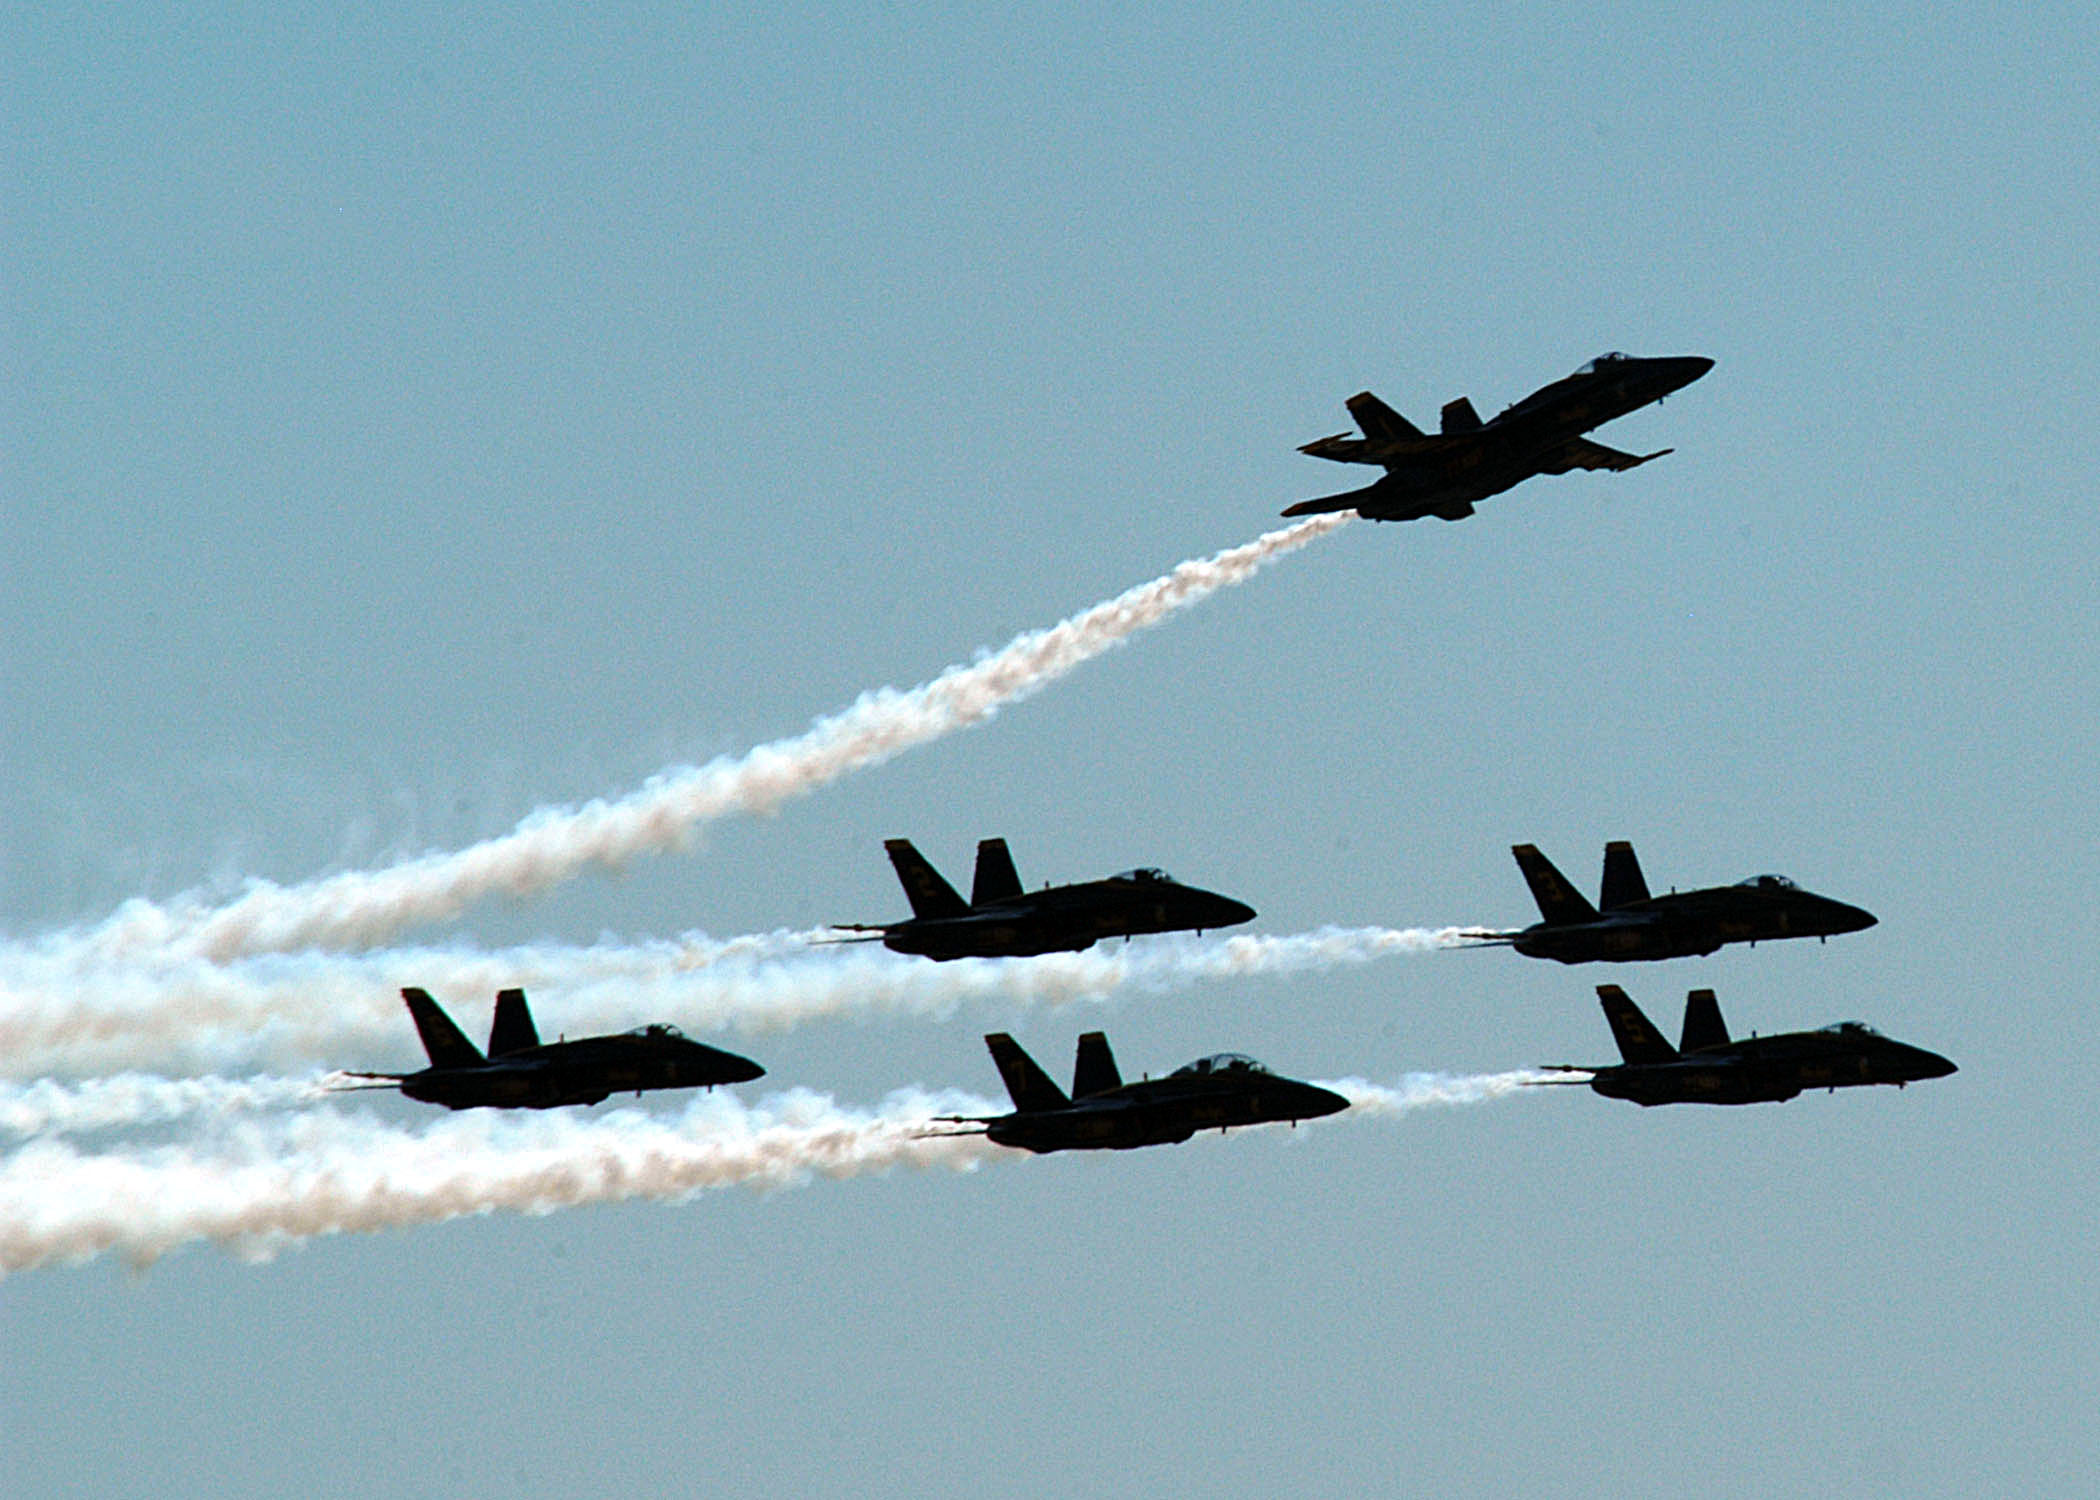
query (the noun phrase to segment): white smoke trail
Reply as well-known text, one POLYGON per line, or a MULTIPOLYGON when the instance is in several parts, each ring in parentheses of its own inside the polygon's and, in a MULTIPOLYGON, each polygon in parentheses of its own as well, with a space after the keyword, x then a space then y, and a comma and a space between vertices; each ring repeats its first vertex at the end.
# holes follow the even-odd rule
POLYGON ((44 1077, 28 1083, 0 1085, 0 1133, 23 1137, 97 1131, 300 1106, 321 1100, 330 1074, 318 1073, 296 1078, 258 1076, 236 1079, 213 1077, 170 1078, 130 1073, 71 1084, 44 1077))
POLYGON ((955 665, 912 689, 879 688, 797 736, 703 765, 666 771, 625 797, 533 812, 510 833, 454 852, 428 854, 378 871, 349 872, 288 887, 257 879, 235 900, 214 908, 194 899, 169 906, 134 898, 92 931, 47 938, 113 958, 155 952, 215 959, 317 947, 361 947, 383 942, 407 927, 447 920, 483 896, 536 894, 591 866, 616 866, 636 856, 681 848, 699 823, 738 813, 761 812, 920 744, 976 724, 1143 629, 1253 574, 1347 521, 1347 513, 1315 517, 1205 558, 1195 559, 1047 629, 1030 631, 968 665, 955 665))
POLYGON ((627 1109, 595 1117, 568 1110, 522 1117, 477 1110, 409 1131, 366 1115, 318 1109, 281 1121, 244 1122, 214 1142, 91 1154, 52 1140, 32 1142, 0 1161, 0 1275, 112 1253, 142 1267, 183 1243, 206 1239, 255 1260, 319 1235, 386 1230, 499 1210, 533 1213, 638 1198, 681 1200, 709 1188, 745 1184, 768 1188, 798 1184, 815 1172, 840 1179, 903 1165, 967 1169, 1003 1153, 980 1136, 926 1135, 935 1115, 996 1112, 982 1099, 960 1094, 898 1093, 871 1112, 842 1107, 825 1095, 798 1089, 749 1107, 719 1094, 696 1100, 681 1114, 660 1116, 627 1109))
POLYGON ((400 949, 360 955, 266 955, 222 966, 194 959, 156 964, 0 961, 0 1075, 89 1074, 120 1068, 219 1070, 258 1065, 286 1068, 308 1063, 373 1066, 413 1059, 415 1043, 398 996, 404 984, 430 988, 471 1033, 499 987, 527 988, 544 1034, 602 1032, 662 1018, 696 1031, 773 1031, 835 1017, 944 1019, 968 1004, 1060 1006, 1104 1001, 1127 989, 1162 992, 1217 979, 1305 972, 1464 945, 1463 929, 1328 928, 1297 935, 1159 936, 1125 945, 1021 959, 934 962, 867 945, 810 949, 798 933, 719 941, 700 936, 628 946, 400 949))
MULTIPOLYGON (((87 1154, 59 1141, 36 1141, 0 1160, 0 1275, 112 1253, 141 1268, 183 1244, 205 1240, 256 1260, 320 1235, 393 1229, 500 1210, 540 1214, 580 1205, 633 1199, 684 1200, 706 1189, 745 1184, 768 1188, 800 1184, 816 1173, 840 1179, 902 1166, 972 1169, 985 1162, 1020 1157, 978 1135, 940 1134, 937 1117, 997 1115, 1003 1108, 962 1092, 899 1091, 873 1111, 851 1110, 820 1094, 798 1089, 749 1107, 725 1095, 706 1095, 675 1116, 623 1110, 596 1116, 568 1110, 525 1116, 477 1110, 410 1131, 365 1115, 317 1109, 282 1120, 242 1121, 205 1143, 87 1154)), ((1514 1073, 1476 1077, 1418 1074, 1389 1089, 1352 1079, 1332 1086, 1352 1099, 1351 1115, 1384 1116, 1504 1097, 1534 1074, 1514 1073)))
POLYGON ((1382 1117, 1408 1113, 1424 1107, 1455 1106, 1494 1101, 1529 1086, 1566 1081, 1566 1074, 1530 1069, 1483 1075, 1431 1073, 1408 1073, 1396 1086, 1376 1085, 1359 1078, 1323 1082, 1319 1085, 1350 1099, 1349 1115, 1357 1117, 1382 1117))

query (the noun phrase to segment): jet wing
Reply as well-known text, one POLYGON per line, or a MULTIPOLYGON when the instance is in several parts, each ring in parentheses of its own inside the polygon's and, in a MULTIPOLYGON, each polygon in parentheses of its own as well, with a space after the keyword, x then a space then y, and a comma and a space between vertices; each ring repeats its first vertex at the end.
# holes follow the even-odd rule
POLYGON ((1629 470, 1674 451, 1666 449, 1643 455, 1634 455, 1585 439, 1577 438, 1566 443, 1544 460, 1540 472, 1547 474, 1563 474, 1576 469, 1620 471, 1629 470))

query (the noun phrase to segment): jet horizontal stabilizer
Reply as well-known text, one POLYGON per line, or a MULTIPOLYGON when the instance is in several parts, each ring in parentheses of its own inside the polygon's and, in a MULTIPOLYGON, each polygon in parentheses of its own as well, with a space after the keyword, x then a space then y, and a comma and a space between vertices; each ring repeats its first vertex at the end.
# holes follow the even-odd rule
POLYGON ((1355 510, 1378 490, 1376 485, 1359 490, 1297 502, 1280 512, 1285 517, 1294 517, 1306 515, 1355 510))

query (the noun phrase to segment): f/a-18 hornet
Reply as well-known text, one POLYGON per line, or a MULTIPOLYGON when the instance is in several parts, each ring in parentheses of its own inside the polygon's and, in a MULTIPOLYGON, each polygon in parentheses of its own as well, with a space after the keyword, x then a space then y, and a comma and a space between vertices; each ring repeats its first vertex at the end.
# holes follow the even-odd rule
POLYGON ((982 1130, 951 1133, 983 1134, 997 1144, 1042 1153, 1071 1149, 1127 1149, 1186 1141, 1198 1130, 1317 1118, 1348 1108, 1347 1098, 1315 1085, 1274 1075, 1253 1058, 1227 1052, 1197 1060, 1164 1077, 1123 1083, 1104 1033, 1091 1031, 1079 1037, 1072 1092, 1068 1097, 1009 1035, 997 1032, 984 1038, 1015 1106, 1014 1113, 995 1117, 947 1117, 954 1123, 980 1126, 982 1130))
POLYGON ((1425 434, 1368 390, 1345 402, 1364 435, 1337 434, 1304 444, 1300 452, 1334 461, 1384 466, 1386 476, 1366 488, 1294 504, 1282 512, 1285 517, 1352 509, 1366 519, 1402 521, 1432 516, 1454 521, 1473 514, 1475 504, 1538 474, 1563 474, 1576 469, 1626 471, 1675 450, 1633 455, 1587 440, 1583 433, 1662 398, 1706 374, 1714 361, 1696 356, 1645 358, 1608 352, 1483 422, 1467 398, 1460 397, 1442 408, 1440 434, 1425 434))
POLYGON ((1630 842, 1614 841, 1606 844, 1599 902, 1593 907, 1532 844, 1513 845, 1512 852, 1539 906, 1543 921, 1519 931, 1473 933, 1482 943, 1508 945, 1521 954, 1568 963, 1644 961, 1709 954, 1728 943, 1843 934, 1874 926, 1877 919, 1862 909, 1805 891, 1784 875, 1762 874, 1733 885, 1651 896, 1630 842))
POLYGON ((1587 1079, 1555 1080, 1587 1084, 1599 1094, 1648 1106, 1676 1103, 1740 1104, 1787 1101, 1806 1089, 1893 1084, 1943 1077, 1956 1071, 1956 1065, 1941 1055, 1889 1039, 1857 1020, 1839 1023, 1816 1030, 1731 1040, 1712 989, 1693 990, 1688 994, 1681 1044, 1674 1050, 1621 988, 1605 984, 1596 990, 1623 1058, 1622 1064, 1589 1068, 1559 1065, 1549 1070, 1591 1074, 1587 1079))
POLYGON ((912 918, 885 924, 841 924, 834 930, 871 934, 851 941, 879 941, 894 951, 938 959, 1035 955, 1055 951, 1082 951, 1103 938, 1183 930, 1206 930, 1245 923, 1256 915, 1252 908, 1231 898, 1178 883, 1159 869, 1136 869, 1095 881, 1024 892, 1004 839, 993 838, 979 843, 971 899, 966 903, 907 839, 889 839, 884 846, 913 908, 912 918))
POLYGON ((627 1033, 541 1043, 521 989, 505 989, 498 994, 487 1055, 482 1054, 424 989, 411 987, 401 991, 432 1066, 411 1074, 351 1073, 349 1077, 376 1081, 350 1087, 396 1087, 407 1097, 457 1110, 481 1107, 547 1108, 596 1104, 614 1092, 703 1087, 750 1081, 765 1071, 749 1059, 687 1039, 670 1024, 652 1024, 627 1033))

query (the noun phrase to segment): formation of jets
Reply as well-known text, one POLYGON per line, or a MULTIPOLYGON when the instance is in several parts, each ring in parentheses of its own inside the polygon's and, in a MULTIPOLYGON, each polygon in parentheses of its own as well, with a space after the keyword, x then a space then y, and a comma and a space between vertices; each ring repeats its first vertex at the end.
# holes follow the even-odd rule
MULTIPOLYGON (((1714 364, 1704 357, 1639 358, 1612 352, 1483 420, 1463 396, 1444 406, 1438 434, 1426 434, 1367 390, 1345 402, 1360 429, 1302 445, 1306 455, 1384 468, 1370 487, 1290 505, 1284 516, 1351 510, 1368 520, 1464 519, 1480 501, 1538 475, 1630 470, 1674 450, 1632 455, 1588 440, 1587 432, 1699 380, 1714 364)), ((867 942, 937 961, 1010 958, 1086 949, 1106 938, 1228 928, 1255 918, 1250 906, 1142 867, 1094 881, 1024 890, 1004 839, 981 840, 967 902, 906 838, 884 842, 913 914, 895 922, 839 925, 826 941, 867 942)), ((1019 1150, 1127 1149, 1185 1141, 1199 1131, 1319 1118, 1349 1108, 1342 1094, 1275 1074, 1241 1053, 1215 1053, 1160 1077, 1124 1082, 1103 1032, 1081 1035, 1069 1095, 1005 1032, 984 1038, 1014 1106, 1006 1115, 946 1117, 938 1122, 1019 1150)), ((1629 841, 1606 843, 1600 894, 1592 905, 1533 844, 1511 849, 1542 918, 1524 929, 1470 931, 1472 941, 1562 963, 1654 961, 1711 954, 1724 945, 1857 932, 1877 923, 1872 914, 1770 874, 1723 886, 1652 895, 1629 841)), ((708 1087, 754 1080, 765 1071, 751 1060, 692 1041, 664 1023, 617 1035, 542 1043, 520 989, 499 993, 487 1053, 475 1047, 425 990, 401 992, 431 1064, 416 1073, 349 1073, 347 1087, 387 1088, 449 1108, 540 1108, 595 1104, 617 1092, 708 1087)), ((1690 991, 1680 1043, 1672 1048, 1621 987, 1596 989, 1623 1060, 1598 1066, 1554 1065, 1564 1082, 1639 1104, 1780 1102, 1809 1089, 1905 1083, 1952 1074, 1954 1063, 1850 1021, 1811 1031, 1731 1039, 1712 989, 1690 991)))

